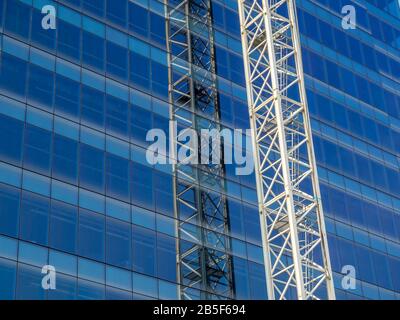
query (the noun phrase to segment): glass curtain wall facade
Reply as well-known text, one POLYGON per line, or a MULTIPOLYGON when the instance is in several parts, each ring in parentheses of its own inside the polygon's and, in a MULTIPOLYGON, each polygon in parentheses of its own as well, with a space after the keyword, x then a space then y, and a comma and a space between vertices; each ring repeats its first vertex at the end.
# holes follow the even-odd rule
POLYGON ((312 115, 316 156, 318 161, 322 198, 326 216, 331 257, 338 299, 399 299, 399 266, 400 206, 399 197, 400 183, 399 162, 400 140, 400 99, 399 95, 400 67, 399 53, 400 45, 400 15, 396 13, 399 5, 397 1, 310 1, 298 1, 300 28, 302 32, 303 55, 308 91, 309 108, 312 115), (342 29, 342 8, 346 5, 354 6, 356 16, 356 29, 342 29), (354 266, 357 282, 354 290, 343 290, 341 272, 347 273, 346 266, 354 266))
MULTIPOLYGON (((0 0, 0 299, 176 299, 178 295, 172 165, 150 165, 146 159, 146 133, 155 127, 169 133, 168 74, 164 3, 156 0, 0 0), (42 289, 42 269, 46 264, 56 268, 56 290, 42 289), (42 7, 49 4, 56 8, 56 29, 42 29, 42 7)), ((400 95, 400 19, 396 1, 350 0, 346 1, 297 0, 308 100, 311 117, 337 297, 341 299, 400 299, 400 95), (357 29, 342 29, 342 7, 349 4, 356 8, 357 29), (357 278, 355 289, 345 290, 342 281, 346 266, 354 266, 357 278)), ((266 299, 266 291, 254 175, 235 175, 235 165, 225 165, 226 200, 229 217, 234 299, 266 299)), ((212 8, 221 127, 233 129, 249 129, 237 3, 233 0, 212 0, 212 8)))

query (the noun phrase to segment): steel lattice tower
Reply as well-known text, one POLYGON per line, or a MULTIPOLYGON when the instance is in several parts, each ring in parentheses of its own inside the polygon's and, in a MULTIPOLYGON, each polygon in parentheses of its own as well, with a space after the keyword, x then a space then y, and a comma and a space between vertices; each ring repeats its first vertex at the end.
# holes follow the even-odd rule
POLYGON ((296 11, 294 0, 238 0, 245 73, 255 164, 257 189, 268 295, 269 299, 335 299, 330 261, 315 160, 310 123, 307 105, 296 11))
MULTIPOLYGON (((201 160, 200 146, 195 144, 189 146, 183 142, 190 129, 194 129, 199 140, 201 140, 201 129, 214 129, 219 133, 219 110, 216 84, 213 31, 211 17, 211 0, 165 0, 166 15, 167 49, 168 53, 170 118, 176 125, 172 121, 170 128, 173 138, 170 145, 170 153, 177 160, 173 167, 174 183, 174 208, 176 221, 177 243, 177 271, 179 284, 178 291, 179 299, 225 299, 233 297, 232 263, 230 254, 229 225, 224 182, 224 167, 222 163, 194 165, 178 159, 178 153, 187 152, 201 160)), ((221 143, 210 142, 211 154, 222 150, 221 143)))

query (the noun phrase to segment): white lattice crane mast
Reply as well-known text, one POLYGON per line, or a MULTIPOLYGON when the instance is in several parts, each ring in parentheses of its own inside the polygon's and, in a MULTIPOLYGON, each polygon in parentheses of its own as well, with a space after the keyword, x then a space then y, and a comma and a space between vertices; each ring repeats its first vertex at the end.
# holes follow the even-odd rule
POLYGON ((335 295, 317 173, 304 81, 296 10, 294 0, 238 0, 245 73, 253 146, 264 258, 268 295, 269 299, 335 299, 335 295))

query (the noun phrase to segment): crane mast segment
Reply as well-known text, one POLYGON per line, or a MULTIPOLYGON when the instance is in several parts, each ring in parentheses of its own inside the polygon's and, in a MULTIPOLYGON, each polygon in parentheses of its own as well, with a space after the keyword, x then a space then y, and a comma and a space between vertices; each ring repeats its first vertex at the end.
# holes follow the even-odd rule
POLYGON ((293 0, 238 0, 243 54, 256 175, 258 200, 268 295, 269 299, 335 299, 332 275, 315 159, 307 104, 301 57, 301 51, 295 4, 293 0))

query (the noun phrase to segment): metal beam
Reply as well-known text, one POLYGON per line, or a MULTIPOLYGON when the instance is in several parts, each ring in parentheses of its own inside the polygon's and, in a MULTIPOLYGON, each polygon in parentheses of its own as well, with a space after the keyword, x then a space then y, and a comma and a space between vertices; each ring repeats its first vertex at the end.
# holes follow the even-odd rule
POLYGON ((335 295, 322 207, 307 104, 301 56, 301 50, 295 4, 293 0, 238 0, 246 83, 255 165, 258 200, 268 297, 272 299, 335 299, 335 295))

